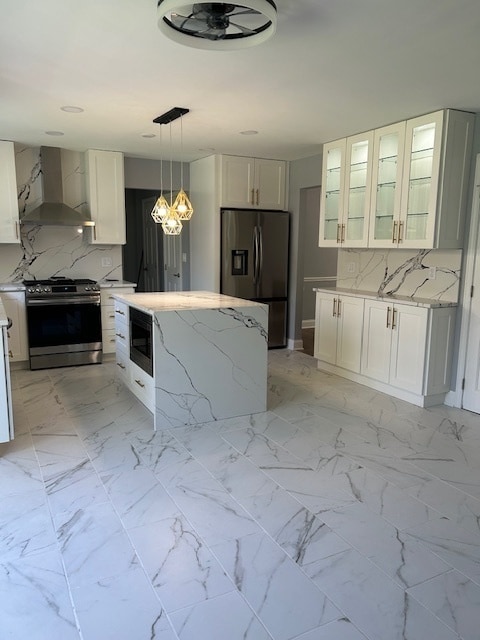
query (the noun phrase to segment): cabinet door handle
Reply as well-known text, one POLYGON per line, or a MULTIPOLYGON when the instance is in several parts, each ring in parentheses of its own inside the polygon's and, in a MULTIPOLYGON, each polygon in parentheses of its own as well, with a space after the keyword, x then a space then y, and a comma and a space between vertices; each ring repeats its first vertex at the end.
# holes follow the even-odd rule
POLYGON ((17 220, 15 223, 15 229, 16 239, 19 239, 19 223, 17 220))
POLYGON ((340 232, 341 230, 341 225, 339 224, 337 224, 337 233, 336 242, 339 243, 341 242, 340 232))
POLYGON ((113 318, 116 316, 113 314, 109 314, 108 318, 109 316, 109 318, 113 318))
POLYGON ((122 339, 125 339, 125 335, 122 334, 118 332, 117 334, 116 332, 116 336, 122 339))
POLYGON ((122 315, 126 315, 125 314, 122 310, 117 309, 116 308, 115 313, 122 315))
POLYGON ((10 337, 11 337, 9 332, 7 330, 7 338, 10 339, 10 337))
POLYGON ((115 343, 116 341, 116 340, 112 338, 109 340, 111 343, 115 343))
POLYGON ((387 312, 386 327, 387 329, 390 328, 390 322, 391 308, 389 307, 387 307, 387 312))
POLYGON ((392 317, 392 330, 394 330, 396 328, 397 324, 397 311, 394 307, 392 317))
POLYGON ((93 235, 95 242, 97 238, 96 230, 96 226, 94 224, 93 229, 93 235))
POLYGON ((333 300, 333 307, 332 316, 335 317, 336 317, 337 313, 337 300, 335 297, 333 300))
POLYGON ((341 299, 338 299, 337 302, 337 317, 341 317, 341 299))
POLYGON ((344 224, 341 225, 342 229, 341 238, 341 243, 344 243, 345 241, 345 233, 346 225, 344 224))
POLYGON ((256 204, 259 205, 259 189, 256 189, 256 204))
POLYGON ((393 244, 397 243, 397 228, 398 222, 396 221, 393 222, 392 242, 393 244))
POLYGON ((251 192, 251 204, 254 205, 254 190, 252 187, 251 192))
POLYGON ((135 379, 135 382, 142 388, 146 387, 145 386, 140 380, 135 379))
POLYGON ((398 243, 404 242, 403 241, 403 236, 404 222, 400 222, 399 225, 398 243))
POLYGON ((8 355, 11 360, 12 358, 13 360, 13 353, 10 349, 8 352, 8 355))
POLYGON ((125 370, 126 366, 121 363, 117 362, 116 364, 122 369, 125 370))

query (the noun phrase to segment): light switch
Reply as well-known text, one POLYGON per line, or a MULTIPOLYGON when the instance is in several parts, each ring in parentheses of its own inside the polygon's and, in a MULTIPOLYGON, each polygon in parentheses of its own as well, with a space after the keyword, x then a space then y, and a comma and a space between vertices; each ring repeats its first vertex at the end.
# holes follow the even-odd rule
POLYGON ((102 257, 101 262, 102 267, 111 267, 112 265, 112 258, 110 257, 102 257))

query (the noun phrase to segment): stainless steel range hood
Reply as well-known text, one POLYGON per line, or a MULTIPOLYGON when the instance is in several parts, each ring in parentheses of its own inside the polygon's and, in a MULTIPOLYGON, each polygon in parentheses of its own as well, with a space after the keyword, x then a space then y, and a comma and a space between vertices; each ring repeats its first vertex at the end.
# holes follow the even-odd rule
POLYGON ((41 163, 41 170, 44 202, 20 219, 20 223, 24 225, 76 226, 95 226, 94 222, 85 214, 70 207, 64 203, 61 157, 61 148, 41 147, 40 151, 41 163))

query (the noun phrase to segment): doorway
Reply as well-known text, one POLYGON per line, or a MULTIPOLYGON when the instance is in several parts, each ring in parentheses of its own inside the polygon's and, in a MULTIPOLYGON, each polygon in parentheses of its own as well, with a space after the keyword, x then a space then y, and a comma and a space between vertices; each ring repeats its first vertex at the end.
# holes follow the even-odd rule
MULTIPOLYGON (((158 196, 158 190, 125 189, 126 211, 126 232, 127 240, 123 248, 123 272, 125 280, 133 282, 137 284, 136 292, 169 291, 177 291, 188 290, 190 285, 189 268, 189 224, 184 222, 182 231, 179 236, 165 236, 160 225, 155 223, 151 217, 151 211, 158 196)), ((164 194, 168 201, 170 197, 170 192, 164 194)))
POLYGON ((463 395, 461 403, 462 408, 480 414, 480 254, 480 153, 477 157, 469 238, 465 264, 465 283, 464 306, 465 311, 461 329, 461 343, 465 344, 464 358, 463 395))

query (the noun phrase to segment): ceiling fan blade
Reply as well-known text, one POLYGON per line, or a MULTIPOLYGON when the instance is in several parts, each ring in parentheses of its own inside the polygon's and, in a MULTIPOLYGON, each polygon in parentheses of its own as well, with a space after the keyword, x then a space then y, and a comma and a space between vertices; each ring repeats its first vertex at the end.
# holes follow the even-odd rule
POLYGON ((238 24, 231 21, 230 22, 230 27, 234 27, 244 34, 253 34, 256 32, 255 31, 243 25, 238 24))

